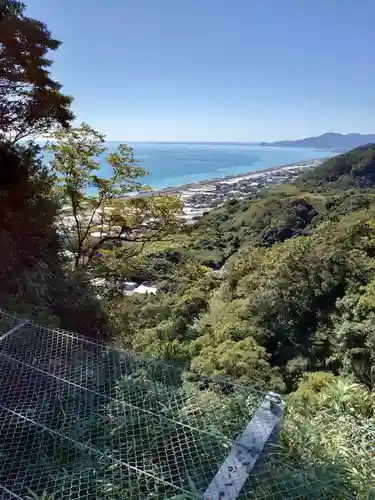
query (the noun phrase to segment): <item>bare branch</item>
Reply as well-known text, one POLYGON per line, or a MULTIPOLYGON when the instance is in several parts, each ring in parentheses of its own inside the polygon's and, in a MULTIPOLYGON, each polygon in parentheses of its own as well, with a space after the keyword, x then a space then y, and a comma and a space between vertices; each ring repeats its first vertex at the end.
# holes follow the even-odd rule
POLYGON ((93 211, 90 220, 82 238, 83 242, 85 241, 88 235, 89 231, 92 226, 92 223, 97 211, 98 211, 102 204, 104 200, 103 194, 102 196, 100 196, 97 204, 95 209, 93 211))
POLYGON ((74 254, 76 257, 76 251, 75 253, 74 246, 72 240, 71 240, 68 232, 66 229, 63 219, 59 213, 58 216, 59 220, 60 218, 61 225, 62 226, 60 226, 68 242, 71 247, 74 254))

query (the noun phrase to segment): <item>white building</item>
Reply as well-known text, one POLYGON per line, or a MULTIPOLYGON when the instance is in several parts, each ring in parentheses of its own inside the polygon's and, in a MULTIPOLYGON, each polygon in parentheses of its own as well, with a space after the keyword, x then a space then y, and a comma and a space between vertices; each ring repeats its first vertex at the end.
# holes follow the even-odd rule
POLYGON ((130 294, 134 293, 147 294, 154 294, 154 296, 157 292, 157 288, 155 287, 149 287, 144 285, 140 285, 132 291, 130 292, 126 292, 124 293, 130 294))

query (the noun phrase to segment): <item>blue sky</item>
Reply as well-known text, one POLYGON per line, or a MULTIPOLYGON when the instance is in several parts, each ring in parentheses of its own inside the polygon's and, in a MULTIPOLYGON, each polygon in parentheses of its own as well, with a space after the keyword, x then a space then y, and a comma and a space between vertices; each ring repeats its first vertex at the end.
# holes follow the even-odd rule
POLYGON ((75 97, 74 109, 79 119, 86 121, 107 135, 109 140, 144 140, 251 141, 304 137, 329 131, 375 133, 375 71, 374 58, 375 36, 375 0, 106 0, 27 0, 29 15, 46 22, 55 37, 64 43, 54 57, 53 75, 64 84, 64 90, 75 97))

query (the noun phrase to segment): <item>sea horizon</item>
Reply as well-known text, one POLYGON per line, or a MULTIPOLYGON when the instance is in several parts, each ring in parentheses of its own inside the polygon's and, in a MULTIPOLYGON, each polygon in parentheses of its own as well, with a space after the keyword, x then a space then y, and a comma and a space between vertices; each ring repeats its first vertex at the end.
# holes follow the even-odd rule
POLYGON ((249 145, 261 145, 263 141, 253 142, 255 141, 167 141, 145 140, 139 141, 115 140, 105 141, 107 145, 108 144, 121 144, 123 143, 128 144, 132 143, 133 144, 205 144, 210 145, 208 144, 216 145, 214 144, 227 145, 242 145, 240 144, 249 145))

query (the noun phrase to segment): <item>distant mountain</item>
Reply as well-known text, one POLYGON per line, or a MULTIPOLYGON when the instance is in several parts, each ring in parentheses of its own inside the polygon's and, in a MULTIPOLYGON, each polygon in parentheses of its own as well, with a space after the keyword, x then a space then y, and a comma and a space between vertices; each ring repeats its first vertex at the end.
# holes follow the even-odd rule
POLYGON ((360 134, 356 133, 344 134, 329 132, 316 137, 312 137, 296 140, 290 140, 271 142, 264 142, 260 144, 263 146, 294 147, 301 147, 321 149, 332 149, 344 151, 347 151, 356 147, 370 143, 375 143, 375 134, 360 134))
POLYGON ((341 154, 329 159, 317 167, 307 172, 300 178, 299 182, 308 187, 338 187, 345 189, 352 187, 363 188, 373 188, 375 185, 375 144, 366 144, 368 145, 358 147, 348 152, 341 154))

